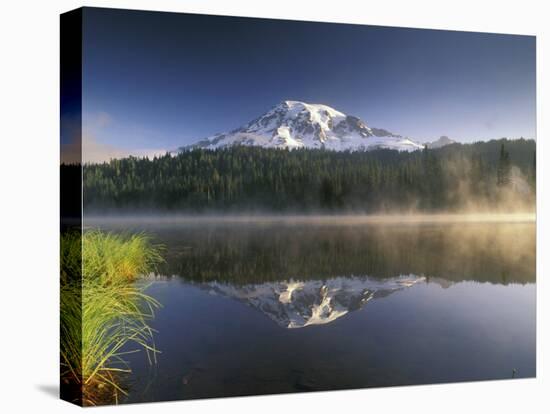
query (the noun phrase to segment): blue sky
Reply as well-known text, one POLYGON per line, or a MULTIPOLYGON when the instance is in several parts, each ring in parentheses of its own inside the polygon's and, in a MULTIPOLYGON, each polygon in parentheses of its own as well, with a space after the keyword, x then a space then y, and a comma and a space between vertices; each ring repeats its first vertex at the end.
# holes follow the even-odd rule
POLYGON ((535 137, 535 38, 528 36, 474 33, 209 16, 86 8, 84 13, 83 74, 83 113, 85 138, 111 152, 142 154, 176 148, 196 141, 206 136, 236 128, 263 113, 281 101, 287 99, 326 104, 348 114, 359 116, 370 126, 382 128, 423 141, 431 141, 444 134, 463 142, 504 137, 535 137))

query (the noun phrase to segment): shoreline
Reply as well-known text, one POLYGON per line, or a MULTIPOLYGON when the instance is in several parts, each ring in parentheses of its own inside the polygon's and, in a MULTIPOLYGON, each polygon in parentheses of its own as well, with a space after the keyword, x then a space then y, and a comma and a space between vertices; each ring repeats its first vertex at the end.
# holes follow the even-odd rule
POLYGON ((150 215, 141 214, 131 215, 115 215, 105 216, 93 215, 83 218, 83 228, 92 227, 97 224, 157 224, 161 225, 180 224, 300 224, 321 225, 350 225, 373 224, 410 224, 497 223, 536 223, 536 213, 436 213, 434 214, 400 214, 316 215, 275 215, 271 214, 263 215, 186 215, 182 214, 150 215))

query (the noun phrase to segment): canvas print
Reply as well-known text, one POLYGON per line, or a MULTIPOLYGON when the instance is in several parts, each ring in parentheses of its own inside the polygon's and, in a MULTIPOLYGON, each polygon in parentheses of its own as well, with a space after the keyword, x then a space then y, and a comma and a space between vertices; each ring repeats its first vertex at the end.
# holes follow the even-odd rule
POLYGON ((536 197, 535 38, 531 36, 95 8, 82 8, 61 15, 61 312, 60 377, 62 398, 83 406, 458 382, 528 378, 536 376, 536 197))

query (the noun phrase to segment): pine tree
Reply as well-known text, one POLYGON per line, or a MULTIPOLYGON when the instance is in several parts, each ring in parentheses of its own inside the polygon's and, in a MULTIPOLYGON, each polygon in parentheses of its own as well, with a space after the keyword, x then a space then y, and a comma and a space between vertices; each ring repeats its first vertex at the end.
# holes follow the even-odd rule
POLYGON ((510 156, 508 152, 505 147, 503 142, 501 145, 498 164, 497 171, 497 184, 500 186, 507 186, 510 182, 510 177, 511 167, 510 156))
POLYGON ((533 190, 534 192, 536 189, 536 151, 533 151, 533 158, 532 162, 530 182, 533 190))

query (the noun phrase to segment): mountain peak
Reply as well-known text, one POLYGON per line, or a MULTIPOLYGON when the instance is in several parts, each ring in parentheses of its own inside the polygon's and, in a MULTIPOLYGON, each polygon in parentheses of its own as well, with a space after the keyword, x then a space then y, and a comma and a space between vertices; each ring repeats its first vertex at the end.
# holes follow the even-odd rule
POLYGON ((324 104, 290 100, 284 100, 264 114, 244 125, 229 132, 219 134, 206 138, 187 148, 203 148, 214 149, 237 145, 252 146, 260 146, 270 148, 319 148, 339 151, 344 150, 363 150, 379 148, 386 148, 409 151, 422 149, 422 145, 380 128, 371 128, 362 120, 356 116, 348 115, 324 104))
POLYGON ((332 116, 341 117, 345 117, 345 114, 327 105, 318 103, 307 103, 302 101, 290 100, 286 100, 282 102, 284 106, 292 110, 302 111, 303 110, 311 112, 315 112, 324 111, 332 116))
POLYGON ((290 107, 298 105, 305 105, 305 102, 292 100, 283 100, 280 105, 287 106, 285 107, 290 107))

